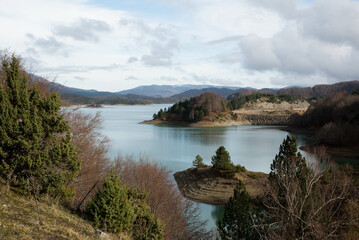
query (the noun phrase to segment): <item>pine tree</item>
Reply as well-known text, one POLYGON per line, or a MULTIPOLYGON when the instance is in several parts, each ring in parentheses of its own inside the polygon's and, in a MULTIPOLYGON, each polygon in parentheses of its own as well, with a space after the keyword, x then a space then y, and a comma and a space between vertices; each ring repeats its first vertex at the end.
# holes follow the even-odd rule
POLYGON ((224 146, 220 146, 216 151, 216 155, 212 156, 212 160, 211 162, 214 169, 219 170, 232 170, 233 168, 234 167, 232 161, 231 163, 229 152, 227 151, 226 150, 224 146))
POLYGON ((103 229, 106 231, 115 233, 126 232, 133 235, 134 239, 152 239, 156 240, 163 239, 163 224, 154 215, 150 213, 150 207, 145 203, 146 194, 143 193, 136 189, 131 189, 127 186, 123 184, 118 175, 114 170, 104 180, 102 188, 89 203, 86 211, 90 220, 94 222, 95 227, 103 229))
POLYGON ((251 204, 251 200, 247 191, 243 183, 239 181, 234 190, 234 195, 230 198, 228 202, 225 206, 225 210, 223 219, 217 222, 217 229, 220 235, 222 240, 229 240, 244 239, 248 240, 253 239, 259 239, 253 227, 253 223, 252 218, 255 215, 251 204))
POLYGON ((203 161, 203 158, 199 155, 198 154, 195 158, 195 160, 193 162, 193 166, 197 168, 205 167, 205 165, 203 161))
POLYGON ((35 182, 36 183, 39 194, 49 194, 55 196, 63 196, 72 193, 66 186, 76 175, 80 168, 80 161, 76 155, 76 150, 71 143, 70 129, 67 123, 59 113, 61 105, 58 94, 55 94, 48 97, 41 97, 39 90, 35 87, 29 87, 27 76, 26 72, 21 68, 20 60, 14 55, 10 56, 4 56, 1 60, 2 65, 0 77, 0 178, 8 184, 19 188, 22 193, 28 194, 33 190, 35 182))
POLYGON ((298 178, 300 180, 304 181, 310 172, 309 168, 307 166, 305 158, 301 154, 300 152, 297 152, 297 146, 295 136, 291 137, 287 136, 287 138, 283 140, 283 142, 280 146, 279 153, 275 157, 270 167, 271 171, 269 177, 272 183, 278 184, 280 185, 283 178, 290 179, 294 177, 298 178))

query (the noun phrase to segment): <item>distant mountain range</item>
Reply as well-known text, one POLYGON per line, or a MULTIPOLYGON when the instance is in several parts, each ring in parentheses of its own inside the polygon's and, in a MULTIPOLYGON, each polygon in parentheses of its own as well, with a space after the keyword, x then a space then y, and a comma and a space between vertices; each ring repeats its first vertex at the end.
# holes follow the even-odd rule
POLYGON ((94 103, 103 104, 138 104, 161 103, 173 103, 200 95, 206 92, 209 92, 217 94, 224 98, 231 100, 243 96, 259 93, 263 93, 277 95, 287 94, 306 99, 326 97, 334 93, 342 91, 351 92, 359 88, 359 81, 348 81, 331 84, 326 84, 316 85, 312 87, 289 87, 278 89, 267 88, 259 89, 249 88, 227 87, 208 85, 183 85, 179 86, 175 85, 151 85, 141 86, 131 89, 117 92, 113 92, 90 90, 86 90, 75 88, 67 87, 59 84, 55 84, 55 89, 61 93, 62 98, 71 104, 90 104, 94 103))
MULTIPOLYGON (((118 92, 116 94, 120 95, 133 94, 147 96, 155 97, 159 98, 174 97, 177 95, 187 91, 198 90, 209 88, 217 89, 218 88, 223 88, 221 87, 210 85, 192 85, 188 84, 188 85, 151 85, 141 86, 131 89, 118 92)), ((236 87, 227 87, 228 89, 232 89, 233 90, 238 88, 236 87)))
POLYGON ((160 98, 174 97, 176 95, 181 94, 187 91, 199 90, 206 89, 213 90, 221 88, 226 89, 230 91, 228 95, 237 91, 234 90, 241 90, 237 87, 224 87, 209 85, 189 85, 191 84, 185 85, 150 85, 140 86, 132 89, 115 92, 100 91, 92 90, 86 90, 75 88, 68 87, 58 84, 57 85, 63 94, 73 94, 90 97, 110 96, 121 96, 130 94, 160 98))

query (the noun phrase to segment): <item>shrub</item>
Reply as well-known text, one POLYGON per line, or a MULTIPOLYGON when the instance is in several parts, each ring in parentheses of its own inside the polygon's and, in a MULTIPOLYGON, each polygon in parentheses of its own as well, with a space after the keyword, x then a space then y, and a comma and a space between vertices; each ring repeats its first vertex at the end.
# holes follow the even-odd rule
POLYGON ((253 173, 249 173, 247 174, 250 178, 254 179, 258 179, 259 177, 257 174, 253 173))
POLYGON ((238 173, 242 172, 246 172, 247 171, 245 167, 240 165, 239 163, 238 165, 234 166, 234 172, 238 173))
POLYGON ((130 234, 132 233, 135 239, 163 239, 163 226, 161 222, 150 213, 150 209, 145 201, 146 196, 147 195, 137 189, 132 189, 122 183, 118 175, 114 170, 104 180, 102 189, 98 192, 93 199, 89 201, 86 211, 89 218, 94 224, 95 228, 100 228, 106 231, 115 233, 126 232, 130 234))

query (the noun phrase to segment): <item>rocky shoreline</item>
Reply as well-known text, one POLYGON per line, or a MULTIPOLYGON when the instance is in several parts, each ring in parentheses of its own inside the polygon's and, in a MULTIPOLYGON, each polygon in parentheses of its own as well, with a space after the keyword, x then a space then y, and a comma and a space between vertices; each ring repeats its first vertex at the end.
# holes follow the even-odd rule
POLYGON ((214 170, 210 167, 206 167, 204 168, 190 168, 186 170, 174 173, 174 177, 177 183, 179 189, 182 195, 191 200, 202 203, 213 204, 223 204, 227 203, 229 198, 233 195, 233 190, 240 179, 244 183, 249 194, 253 198, 263 195, 263 186, 267 183, 268 175, 264 173, 248 171, 234 174, 234 177, 224 172, 219 172, 214 170))

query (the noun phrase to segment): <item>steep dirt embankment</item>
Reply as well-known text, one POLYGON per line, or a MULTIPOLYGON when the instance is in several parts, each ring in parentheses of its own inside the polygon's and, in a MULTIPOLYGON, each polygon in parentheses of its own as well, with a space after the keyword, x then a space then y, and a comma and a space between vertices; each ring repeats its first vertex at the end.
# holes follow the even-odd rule
POLYGON ((232 111, 237 114, 242 121, 246 121, 250 123, 250 125, 284 125, 288 124, 289 117, 295 113, 303 114, 307 109, 309 107, 309 103, 305 101, 298 100, 292 103, 286 102, 275 103, 267 102, 264 100, 258 100, 255 102, 246 103, 242 108, 237 110, 232 111))
POLYGON ((249 194, 253 198, 254 198, 263 194, 262 187, 266 182, 268 175, 261 172, 253 172, 249 171, 237 173, 233 176, 225 177, 224 173, 217 172, 209 167, 197 169, 193 168, 174 173, 174 177, 183 196, 187 198, 198 202, 212 204, 225 204, 232 195, 233 197, 233 190, 240 179, 244 183, 249 194))

